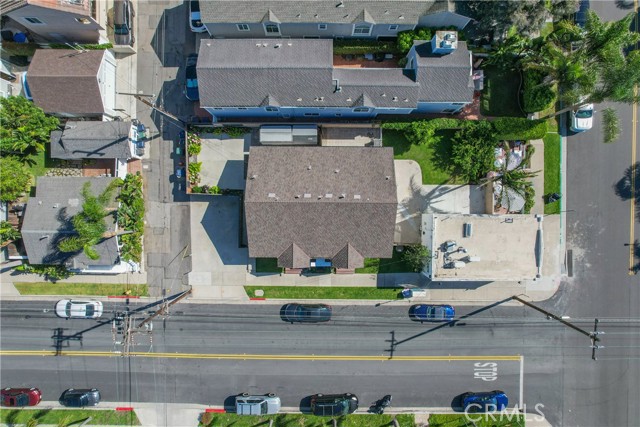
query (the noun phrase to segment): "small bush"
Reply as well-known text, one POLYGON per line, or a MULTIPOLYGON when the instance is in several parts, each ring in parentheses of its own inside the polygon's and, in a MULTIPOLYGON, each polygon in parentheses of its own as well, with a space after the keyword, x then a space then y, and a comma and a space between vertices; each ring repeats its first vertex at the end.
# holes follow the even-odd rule
POLYGON ((201 147, 202 147, 200 143, 195 143, 189 142, 188 146, 187 147, 187 151, 189 156, 194 156, 198 155, 201 151, 201 147))
POLYGON ((532 113, 545 110, 555 102, 556 98, 556 93, 551 85, 542 85, 545 75, 541 72, 537 70, 526 70, 523 75, 524 79, 523 90, 523 110, 528 113, 532 113))
POLYGON ((68 278, 74 275, 74 273, 66 269, 66 267, 62 265, 41 265, 31 264, 25 263, 15 267, 15 270, 21 272, 37 274, 43 276, 47 280, 55 281, 68 278))
POLYGON ((410 50, 413 45, 414 40, 430 40, 433 36, 432 29, 428 28, 419 28, 421 29, 403 31, 398 33, 397 44, 397 51, 402 54, 407 54, 410 50))
POLYGON ((204 192, 202 187, 196 185, 191 187, 191 193, 202 193, 204 192))
POLYGON ((547 125, 546 120, 542 119, 536 120, 529 120, 525 118, 505 117, 495 119, 492 123, 496 132, 496 137, 501 140, 526 140, 541 139, 547 134, 547 125))
POLYGON ((620 128, 619 119, 614 108, 608 107, 610 108, 606 108, 602 111, 603 133, 603 143, 609 143, 613 142, 617 140, 620 134, 620 128))

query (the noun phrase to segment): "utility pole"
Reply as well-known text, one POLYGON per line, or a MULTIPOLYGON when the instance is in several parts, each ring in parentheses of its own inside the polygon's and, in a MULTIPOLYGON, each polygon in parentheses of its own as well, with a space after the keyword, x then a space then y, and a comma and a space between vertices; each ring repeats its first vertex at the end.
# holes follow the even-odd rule
POLYGON ((156 317, 163 314, 166 314, 169 308, 173 305, 181 300, 187 296, 191 294, 192 290, 191 288, 183 292, 175 298, 169 302, 164 301, 163 306, 161 309, 144 319, 136 328, 141 328, 151 321, 156 317))
POLYGON ((588 337, 591 341, 592 355, 592 359, 597 360, 595 354, 595 350, 602 348, 605 346, 596 345, 600 340, 598 335, 605 333, 597 331, 598 319, 595 319, 594 331, 590 332, 583 329, 554 314, 543 309, 529 302, 524 300, 518 296, 514 295, 512 298, 531 308, 544 314, 549 318, 556 320, 565 325, 588 337))

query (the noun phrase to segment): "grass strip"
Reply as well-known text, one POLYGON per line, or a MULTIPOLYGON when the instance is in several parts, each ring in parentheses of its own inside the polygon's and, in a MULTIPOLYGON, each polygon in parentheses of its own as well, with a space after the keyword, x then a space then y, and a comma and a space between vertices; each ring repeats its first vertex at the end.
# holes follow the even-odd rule
MULTIPOLYGON (((549 132, 543 137, 544 147, 544 195, 547 196, 552 193, 560 193, 560 170, 561 138, 559 134, 555 132, 549 132)), ((556 214, 560 212, 560 200, 552 203, 545 203, 544 210, 544 214, 556 214)), ((554 128, 549 128, 557 131, 557 126, 554 128)))
POLYGON ((525 427, 525 417, 521 414, 514 414, 510 412, 502 414, 469 414, 468 416, 464 414, 431 414, 429 417, 429 427, 467 427, 471 426, 480 427, 525 427))
POLYGON ((481 114, 485 116, 502 117, 525 117, 518 103, 521 77, 519 71, 515 70, 506 70, 496 66, 488 66, 484 66, 484 89, 481 96, 480 109, 481 114))
MULTIPOLYGON (((331 418, 327 417, 320 417, 304 414, 283 414, 259 416, 245 416, 234 414, 202 413, 200 419, 199 427, 242 427, 269 426, 269 420, 274 420, 273 425, 277 427, 293 426, 300 427, 316 427, 333 426, 333 422, 331 418)), ((392 426, 393 415, 372 415, 356 414, 336 418, 338 427, 383 427, 392 426)), ((413 414, 402 414, 394 416, 400 427, 415 427, 415 418, 413 414)))
POLYGON ((375 258, 371 259, 367 258, 364 261, 364 267, 355 269, 355 273, 362 274, 372 274, 395 273, 408 273, 413 272, 412 268, 402 258, 402 254, 394 250, 393 253, 392 258, 388 259, 383 259, 375 258))
POLYGON ((38 409, 36 407, 32 409, 4 409, 0 410, 0 423, 11 425, 20 424, 28 424, 29 420, 33 420, 38 421, 36 425, 51 424, 60 426, 75 425, 90 417, 92 418, 86 425, 101 425, 136 426, 141 425, 134 411, 127 412, 123 412, 112 410, 81 410, 51 409, 38 409))
POLYGON ((148 284, 114 284, 92 283, 70 283, 32 282, 16 282, 14 285, 22 295, 59 295, 63 296, 70 295, 103 296, 109 296, 124 295, 127 290, 131 290, 130 296, 148 296, 148 284))
POLYGON ((264 291, 263 298, 282 299, 318 299, 322 300, 339 299, 389 300, 393 300, 401 298, 401 288, 352 287, 320 287, 298 286, 245 286, 245 291, 250 298, 257 297, 254 291, 259 290, 264 291))
POLYGON ((277 266, 277 258, 256 258, 256 273, 280 273, 284 270, 282 268, 277 266))

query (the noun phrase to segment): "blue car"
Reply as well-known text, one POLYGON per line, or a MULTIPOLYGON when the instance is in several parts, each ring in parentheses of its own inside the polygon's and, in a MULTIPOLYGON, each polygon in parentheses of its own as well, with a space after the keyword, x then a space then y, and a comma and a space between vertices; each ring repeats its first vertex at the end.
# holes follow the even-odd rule
POLYGON ((21 81, 23 88, 25 98, 29 100, 29 101, 33 101, 33 99, 28 85, 27 78, 27 74, 26 72, 21 75, 21 81))
POLYGON ((187 57, 186 63, 186 76, 185 95, 188 100, 193 101, 199 101, 199 94, 197 74, 197 69, 196 71, 198 55, 196 54, 192 54, 187 57))
POLYGON ((508 405, 508 399, 505 393, 499 390, 495 390, 490 392, 468 392, 462 395, 463 409, 464 407, 465 412, 491 412, 504 410, 508 405))
POLYGON ((420 304, 411 306, 409 313, 410 318, 422 322, 426 321, 433 322, 440 322, 449 321, 453 319, 455 315, 455 309, 449 305, 428 305, 420 304))

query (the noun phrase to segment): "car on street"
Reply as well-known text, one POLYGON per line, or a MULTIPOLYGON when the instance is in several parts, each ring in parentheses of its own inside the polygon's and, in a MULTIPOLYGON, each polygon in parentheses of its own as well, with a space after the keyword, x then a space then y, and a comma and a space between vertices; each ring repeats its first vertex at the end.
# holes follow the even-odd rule
POLYGON ((504 410, 508 405, 508 399, 505 393, 501 389, 488 392, 467 392, 462 395, 462 405, 465 412, 491 412, 504 410))
POLYGON ((30 101, 34 101, 33 100, 27 80, 27 74, 26 72, 21 75, 21 83, 22 85, 25 98, 30 101))
POLYGON ((279 411, 281 406, 281 402, 279 397, 272 393, 264 395, 249 395, 248 393, 244 393, 236 397, 235 403, 236 409, 236 414, 243 415, 264 415, 277 414, 279 411))
POLYGON ((570 129, 574 132, 580 132, 590 130, 593 126, 594 104, 586 104, 581 106, 576 110, 571 112, 571 125, 570 129))
POLYGON ((197 64, 198 54, 192 54, 187 57, 186 64, 186 74, 185 95, 188 100, 193 101, 199 101, 199 94, 197 74, 196 68, 197 64))
POLYGON ((450 305, 431 305, 419 304, 410 306, 409 315, 412 320, 416 320, 422 322, 428 321, 429 322, 443 322, 452 320, 455 316, 455 309, 450 305))
POLYGON ((183 179, 184 176, 185 178, 185 170, 186 169, 178 167, 180 168, 176 168, 176 172, 175 175, 177 180, 179 180, 183 179))
POLYGON ((316 394, 311 397, 311 412, 317 416, 341 416, 350 414, 354 412, 358 409, 358 397, 350 393, 345 393, 343 394, 316 394))
POLYGON ((114 37, 116 45, 132 45, 133 41, 132 15, 133 15, 130 2, 129 0, 114 0, 114 37))
POLYGON ((61 300, 56 303, 55 310, 56 315, 63 318, 94 319, 101 317, 103 310, 103 305, 101 301, 87 300, 61 300))
POLYGON ((330 321, 333 307, 325 304, 306 304, 290 303, 283 306, 280 311, 281 318, 285 321, 291 323, 298 322, 313 323, 330 321))
POLYGON ((189 3, 189 9, 190 7, 189 13, 190 27, 192 32, 196 32, 198 33, 206 31, 206 27, 204 25, 201 20, 201 15, 200 8, 198 0, 190 0, 189 3))
POLYGON ((96 406, 99 404, 101 396, 99 390, 94 388, 90 389, 72 389, 65 390, 60 398, 59 403, 67 407, 77 407, 96 406))
POLYGON ((1 406, 12 407, 34 406, 41 402, 41 391, 37 388, 4 388, 1 392, 1 406))

